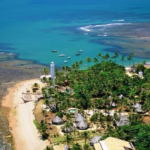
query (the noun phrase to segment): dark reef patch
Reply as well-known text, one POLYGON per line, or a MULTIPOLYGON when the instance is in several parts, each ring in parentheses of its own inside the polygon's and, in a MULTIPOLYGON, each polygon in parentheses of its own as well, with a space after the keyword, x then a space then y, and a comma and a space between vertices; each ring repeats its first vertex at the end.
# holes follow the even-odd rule
POLYGON ((16 50, 16 48, 12 47, 14 45, 11 43, 0 43, 0 50, 4 50, 2 51, 9 50, 16 50))

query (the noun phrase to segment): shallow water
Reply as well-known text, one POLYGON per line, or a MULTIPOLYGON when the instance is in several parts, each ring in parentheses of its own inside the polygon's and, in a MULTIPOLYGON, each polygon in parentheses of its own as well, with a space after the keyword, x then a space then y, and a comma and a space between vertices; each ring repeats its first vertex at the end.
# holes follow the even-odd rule
MULTIPOLYGON (((36 62, 48 65, 53 60, 58 68, 63 65, 70 65, 76 61, 83 60, 85 66, 87 56, 94 57, 100 52, 103 55, 108 53, 112 56, 115 51, 116 51, 122 55, 127 55, 133 51, 135 56, 134 61, 138 63, 144 60, 149 60, 150 56, 150 42, 148 38, 141 39, 141 37, 150 37, 150 1, 136 0, 97 0, 78 0, 74 1, 68 0, 22 0, 19 2, 16 0, 0 0, 0 51, 4 51, 14 53, 18 53, 20 59, 35 60, 36 62), (82 54, 79 56, 74 55, 81 49, 83 50, 82 54), (57 53, 51 53, 53 49, 57 49, 57 53), (65 57, 59 57, 60 54, 65 54, 65 57), (68 55, 72 59, 67 59, 68 55), (66 59, 68 63, 63 63, 66 59)), ((123 65, 129 65, 128 60, 123 65)), ((120 57, 116 62, 120 63, 120 57)))

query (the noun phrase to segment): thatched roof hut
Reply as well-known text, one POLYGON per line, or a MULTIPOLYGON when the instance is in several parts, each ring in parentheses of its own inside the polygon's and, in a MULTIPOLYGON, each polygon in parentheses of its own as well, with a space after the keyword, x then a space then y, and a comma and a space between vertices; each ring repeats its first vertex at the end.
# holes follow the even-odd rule
POLYGON ((75 113, 75 118, 80 117, 78 116, 83 116, 83 114, 79 113, 75 113))
POLYGON ((58 125, 63 123, 63 119, 61 117, 55 116, 56 117, 52 119, 52 123, 58 125))
POLYGON ((77 123, 77 128, 81 130, 86 130, 88 127, 88 123, 84 121, 81 121, 77 123))
POLYGON ((85 121, 85 118, 81 115, 80 115, 75 118, 75 122, 85 121))
POLYGON ((101 137, 102 136, 95 136, 91 139, 90 140, 90 144, 93 145, 95 144, 93 143, 96 143, 100 141, 101 137))
POLYGON ((75 129, 73 125, 70 126, 66 127, 68 126, 63 126, 62 128, 62 132, 66 133, 70 133, 75 129))
POLYGON ((49 100, 50 102, 54 102, 54 100, 51 96, 49 100))

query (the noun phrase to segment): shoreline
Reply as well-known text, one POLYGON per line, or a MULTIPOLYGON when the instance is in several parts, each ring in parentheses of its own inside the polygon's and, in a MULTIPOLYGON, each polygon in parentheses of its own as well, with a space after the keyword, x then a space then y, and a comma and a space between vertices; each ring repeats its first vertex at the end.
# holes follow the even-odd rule
POLYGON ((10 130, 14 140, 14 146, 16 150, 42 150, 50 143, 47 141, 43 141, 40 139, 40 135, 37 130, 33 122, 33 121, 35 118, 33 114, 33 110, 35 105, 34 102, 32 102, 24 103, 21 96, 22 92, 24 91, 32 85, 30 84, 34 84, 35 82, 39 84, 40 82, 40 80, 36 79, 30 79, 32 80, 27 80, 16 83, 13 87, 8 88, 8 93, 3 99, 2 103, 2 107, 7 107, 11 109, 11 110, 8 117, 9 125, 10 130))

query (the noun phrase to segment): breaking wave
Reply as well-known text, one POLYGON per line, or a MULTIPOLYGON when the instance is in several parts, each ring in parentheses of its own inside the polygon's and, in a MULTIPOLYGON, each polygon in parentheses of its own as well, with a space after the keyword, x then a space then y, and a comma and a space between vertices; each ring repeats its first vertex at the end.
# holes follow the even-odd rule
POLYGON ((90 25, 78 28, 83 31, 89 32, 93 31, 93 30, 98 28, 99 29, 102 31, 103 30, 106 28, 115 26, 128 25, 132 23, 110 23, 112 24, 108 24, 94 25, 90 25))

